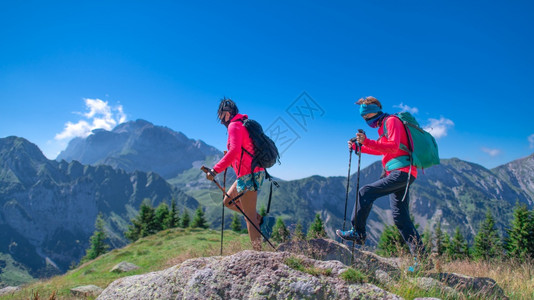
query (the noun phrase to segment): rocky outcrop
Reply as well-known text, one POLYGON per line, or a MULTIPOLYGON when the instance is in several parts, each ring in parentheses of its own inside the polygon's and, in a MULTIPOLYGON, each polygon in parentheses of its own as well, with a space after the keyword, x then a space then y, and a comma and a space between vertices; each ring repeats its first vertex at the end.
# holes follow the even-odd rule
MULTIPOLYGON (((371 280, 378 283, 384 287, 392 286, 400 280, 403 275, 406 279, 406 264, 397 258, 384 258, 373 253, 354 248, 354 257, 351 263, 351 249, 345 245, 329 239, 316 239, 307 241, 293 241, 280 245, 278 251, 287 251, 301 254, 321 260, 338 260, 347 265, 352 265, 353 268, 361 271, 368 275, 371 280)), ((458 274, 433 272, 434 265, 421 266, 428 271, 420 271, 416 274, 410 275, 415 277, 410 279, 414 284, 425 290, 440 290, 444 295, 448 295, 453 298, 458 298, 461 293, 473 297, 488 299, 506 299, 504 292, 496 283, 493 279, 477 277, 477 278, 458 274)))
POLYGON ((438 280, 458 291, 467 293, 475 297, 480 297, 486 299, 507 299, 503 291, 493 279, 485 277, 474 277, 452 273, 438 273, 436 274, 430 274, 427 276, 438 280))
POLYGON ((212 257, 192 259, 169 269, 142 275, 126 277, 115 281, 107 287, 97 299, 103 300, 132 299, 313 299, 402 299, 370 283, 354 283, 346 281, 339 276, 347 270, 347 266, 338 261, 320 261, 287 252, 259 252, 247 250, 228 257, 212 257))
POLYGON ((369 273, 373 273, 378 270, 385 272, 391 276, 398 277, 399 273, 399 260, 394 258, 384 258, 371 252, 354 249, 354 259, 351 261, 351 250, 345 245, 329 239, 313 239, 307 241, 303 240, 297 241, 293 241, 286 243, 280 245, 276 250, 302 254, 308 257, 324 261, 333 260, 337 260, 346 265, 353 265, 355 268, 369 271, 369 273))
POLYGON ((74 288, 70 290, 72 295, 76 297, 95 297, 99 295, 103 290, 103 289, 97 286, 93 285, 84 285, 86 286, 81 286, 74 288))
POLYGON ((128 262, 125 262, 123 261, 113 267, 110 271, 111 272, 118 273, 122 273, 131 271, 139 269, 140 268, 136 265, 128 262))
POLYGON ((106 288, 98 298, 102 300, 131 299, 309 299, 402 299, 386 290, 402 280, 408 280, 421 289, 438 291, 447 298, 507 299, 502 289, 490 278, 476 278, 455 274, 424 272, 409 274, 403 271, 406 267, 400 259, 387 259, 370 252, 355 249, 351 268, 363 274, 364 282, 352 281, 343 274, 349 270, 351 251, 347 246, 331 240, 317 239, 309 241, 289 242, 280 246, 277 252, 267 252, 245 251, 226 257, 221 256, 192 259, 166 270, 122 278, 115 281, 106 288))
POLYGON ((11 295, 16 292, 20 290, 21 290, 21 288, 17 286, 18 287, 8 286, 7 287, 1 288, 0 291, 0 296, 4 296, 11 295))

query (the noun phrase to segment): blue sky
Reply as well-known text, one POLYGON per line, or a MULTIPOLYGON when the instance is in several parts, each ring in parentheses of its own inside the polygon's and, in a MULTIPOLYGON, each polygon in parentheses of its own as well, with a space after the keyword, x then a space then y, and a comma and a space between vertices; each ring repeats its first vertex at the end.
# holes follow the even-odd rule
MULTIPOLYGON (((422 125, 431 127, 438 140, 441 158, 457 157, 490 168, 534 153, 534 127, 531 115, 534 111, 534 4, 530 1, 166 1, 2 1, 0 5, 0 137, 21 136, 38 145, 49 158, 54 159, 73 136, 86 134, 92 127, 111 128, 122 121, 142 119, 182 132, 191 138, 200 139, 222 150, 226 144, 225 128, 214 120, 219 99, 224 96, 234 98, 242 112, 261 122, 265 128, 288 130, 278 137, 283 145, 282 164, 272 169, 273 175, 286 179, 300 178, 316 174, 327 176, 346 175, 348 160, 346 142, 361 127, 373 138, 377 137, 376 130, 368 127, 359 116, 354 102, 360 97, 372 95, 380 99, 388 113, 410 108, 422 125)), ((362 167, 376 161, 379 157, 363 155, 362 167)))

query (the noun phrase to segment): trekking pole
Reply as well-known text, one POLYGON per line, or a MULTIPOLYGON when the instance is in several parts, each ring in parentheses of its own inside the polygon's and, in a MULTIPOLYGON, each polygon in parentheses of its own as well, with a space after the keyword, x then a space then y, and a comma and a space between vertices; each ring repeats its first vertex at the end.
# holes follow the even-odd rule
MULTIPOLYGON (((225 195, 223 193, 222 209, 222 213, 221 232, 221 241, 220 254, 222 257, 223 253, 223 249, 224 231, 224 210, 225 212, 224 199, 225 195)), ((227 169, 225 169, 223 179, 223 188, 226 192, 226 181, 227 169)))
MULTIPOLYGON (((358 157, 357 176, 356 194, 355 213, 355 221, 356 223, 358 204, 359 206, 359 193, 360 177, 360 173, 361 153, 361 148, 362 144, 358 142, 358 149, 357 153, 358 157)), ((351 265, 352 265, 354 257, 354 251, 355 243, 353 240, 352 246, 351 265)), ((362 129, 358 129, 358 132, 361 133, 365 134, 364 130, 362 129)))
MULTIPOLYGON (((244 192, 241 193, 235 197, 234 198, 230 197, 217 181, 214 179, 212 180, 221 191, 223 191, 224 195, 229 198, 231 199, 229 203, 229 205, 234 204, 236 207, 249 222, 262 236, 276 252, 276 248, 270 241, 261 231, 252 221, 245 213, 235 201, 236 200, 242 196, 243 196, 244 192)), ((207 167, 203 166, 200 169, 206 173, 213 173, 207 167)))
MULTIPOLYGON (((350 183, 350 177, 351 163, 352 153, 353 149, 351 147, 349 150, 349 159, 348 172, 346 190, 346 199, 345 204, 344 217, 342 230, 345 231, 346 218, 347 212, 347 207, 349 191, 350 183)), ((344 241, 342 238, 341 240, 344 245, 344 241)))

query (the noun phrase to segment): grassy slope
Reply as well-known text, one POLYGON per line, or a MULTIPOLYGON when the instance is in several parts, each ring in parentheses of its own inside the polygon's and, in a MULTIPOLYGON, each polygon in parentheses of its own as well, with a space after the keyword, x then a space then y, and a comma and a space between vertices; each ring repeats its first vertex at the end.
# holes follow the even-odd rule
POLYGON ((0 253, 0 268, 2 271, 0 274, 0 282, 9 285, 19 285, 27 282, 31 282, 35 280, 29 273, 27 269, 18 263, 8 254, 0 253))
MULTIPOLYGON (((0 297, 0 299, 29 299, 34 291, 46 299, 53 291, 57 291, 58 298, 63 299, 71 297, 70 289, 78 286, 92 284, 104 288, 110 283, 118 278, 161 270, 180 263, 187 259, 195 257, 220 255, 220 232, 213 230, 189 229, 172 229, 163 231, 155 235, 141 239, 120 249, 116 249, 65 274, 61 276, 57 276, 45 281, 40 281, 27 286, 13 297, 9 296, 0 297), (122 261, 126 261, 141 267, 137 270, 120 274, 108 272, 109 270, 122 261)), ((225 243, 224 256, 246 249, 250 249, 248 235, 242 235, 229 231, 225 231, 224 239, 225 243)))

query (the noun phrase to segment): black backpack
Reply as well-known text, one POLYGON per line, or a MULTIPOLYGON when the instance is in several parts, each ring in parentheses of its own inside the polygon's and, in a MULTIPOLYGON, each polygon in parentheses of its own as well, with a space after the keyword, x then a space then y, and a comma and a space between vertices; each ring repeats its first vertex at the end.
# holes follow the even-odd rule
MULTIPOLYGON (((251 172, 258 166, 265 169, 266 178, 271 182, 270 191, 267 209, 267 213, 269 213, 272 195, 272 185, 279 187, 278 183, 272 179, 267 170, 278 162, 280 165, 280 158, 278 150, 273 140, 265 134, 261 126, 258 122, 247 118, 241 120, 244 126, 247 130, 252 141, 254 150, 254 155, 242 147, 242 156, 245 152, 252 157, 251 172)), ((254 186, 257 190, 257 184, 253 176, 252 177, 254 186)))
POLYGON ((259 166, 266 169, 271 167, 276 164, 276 162, 280 163, 279 158, 279 153, 277 148, 273 140, 265 134, 263 130, 261 125, 256 121, 248 119, 242 120, 244 126, 247 130, 252 141, 254 146, 254 155, 253 155, 243 148, 244 151, 252 157, 252 171, 257 166, 259 166))

